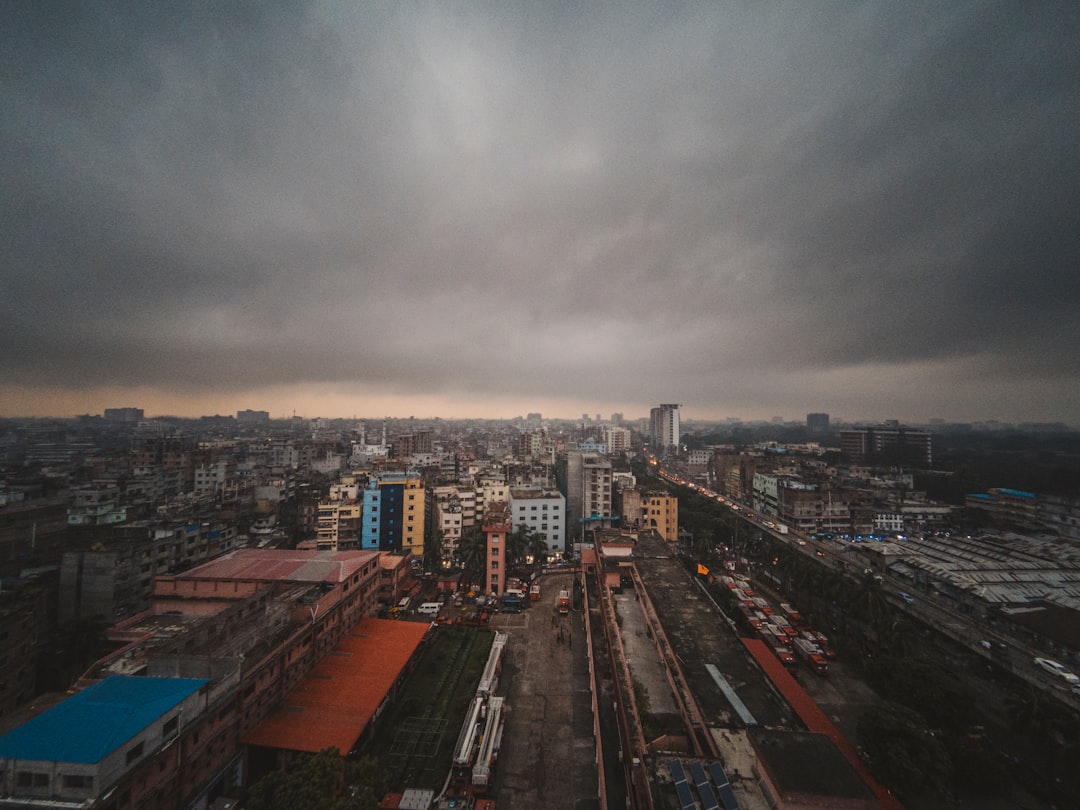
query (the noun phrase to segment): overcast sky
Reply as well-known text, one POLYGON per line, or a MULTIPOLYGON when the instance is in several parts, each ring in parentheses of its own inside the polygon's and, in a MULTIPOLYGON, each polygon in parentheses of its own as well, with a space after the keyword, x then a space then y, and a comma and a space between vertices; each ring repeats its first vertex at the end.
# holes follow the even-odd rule
POLYGON ((617 411, 637 417, 661 402, 682 402, 684 418, 803 416, 818 410, 846 419, 1080 420, 1080 3, 903 2, 513 3, 284 3, 19 3, 0 29, 0 141, 4 190, 0 201, 0 415, 70 415, 132 405, 152 414, 200 415, 254 408, 279 416, 573 416, 617 411))

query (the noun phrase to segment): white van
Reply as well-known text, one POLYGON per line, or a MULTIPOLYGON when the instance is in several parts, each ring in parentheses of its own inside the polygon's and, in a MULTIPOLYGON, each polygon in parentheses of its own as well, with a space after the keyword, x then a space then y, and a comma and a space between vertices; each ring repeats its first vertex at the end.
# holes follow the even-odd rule
POLYGON ((426 615, 437 616, 441 610, 442 604, 438 602, 426 602, 428 603, 423 603, 417 608, 417 612, 421 615, 426 615))

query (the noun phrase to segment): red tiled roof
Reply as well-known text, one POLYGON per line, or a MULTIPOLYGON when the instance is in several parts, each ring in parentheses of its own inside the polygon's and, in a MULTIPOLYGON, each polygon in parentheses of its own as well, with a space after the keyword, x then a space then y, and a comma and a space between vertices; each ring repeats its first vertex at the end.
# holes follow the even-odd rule
POLYGON ((178 579, 196 578, 203 579, 311 582, 342 582, 350 577, 380 553, 376 551, 353 551, 339 552, 308 550, 264 549, 239 549, 178 575, 178 579))
POLYGON ((340 644, 317 665, 284 700, 281 707, 242 739, 245 744, 315 753, 331 746, 337 747, 343 756, 350 751, 430 629, 430 624, 364 618, 340 644))
POLYGON ((851 743, 839 730, 791 675, 763 641, 745 638, 741 641, 811 732, 826 734, 875 794, 881 802, 881 806, 890 810, 903 810, 903 806, 896 797, 874 779, 851 743))

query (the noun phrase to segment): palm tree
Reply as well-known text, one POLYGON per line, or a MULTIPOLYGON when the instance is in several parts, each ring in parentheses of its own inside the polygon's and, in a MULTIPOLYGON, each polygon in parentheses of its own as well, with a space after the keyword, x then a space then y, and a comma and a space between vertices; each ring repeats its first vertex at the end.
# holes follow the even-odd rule
POLYGON ((480 527, 476 525, 464 528, 458 544, 458 561, 462 568, 464 581, 470 583, 477 582, 483 587, 485 581, 483 577, 484 568, 487 557, 486 536, 480 527))
POLYGON ((550 552, 546 535, 539 531, 530 530, 526 537, 524 549, 527 558, 531 558, 536 566, 545 563, 550 552))

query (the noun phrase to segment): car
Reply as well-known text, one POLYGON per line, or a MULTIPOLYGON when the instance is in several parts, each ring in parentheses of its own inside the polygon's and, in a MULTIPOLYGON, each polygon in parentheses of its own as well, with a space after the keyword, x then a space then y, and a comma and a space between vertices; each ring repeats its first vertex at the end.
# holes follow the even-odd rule
POLYGON ((899 597, 906 603, 910 605, 915 603, 915 599, 909 594, 905 592, 898 592, 899 597))
POLYGON ((1080 678, 1062 664, 1051 659, 1036 657, 1033 662, 1047 672, 1060 678, 1070 685, 1080 685, 1080 678))

